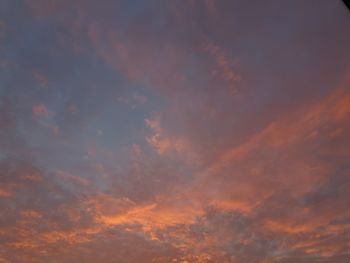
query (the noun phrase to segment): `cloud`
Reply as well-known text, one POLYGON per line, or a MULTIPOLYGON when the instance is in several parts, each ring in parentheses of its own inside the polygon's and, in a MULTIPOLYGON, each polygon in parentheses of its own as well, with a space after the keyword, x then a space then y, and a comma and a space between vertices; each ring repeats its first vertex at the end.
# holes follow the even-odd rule
POLYGON ((51 115, 52 115, 52 114, 44 104, 37 104, 32 107, 32 110, 34 117, 39 117, 37 118, 43 117, 47 117, 51 115))
POLYGON ((154 120, 146 119, 145 121, 148 127, 149 127, 153 130, 154 134, 146 139, 149 144, 155 148, 158 153, 159 154, 163 154, 169 151, 172 151, 185 152, 185 150, 186 146, 184 141, 180 139, 175 139, 167 138, 161 126, 160 125, 159 120, 155 119, 154 120))
POLYGON ((303 1, 251 5, 243 1, 190 1, 185 3, 112 1, 108 0, 102 5, 94 1, 50 1, 34 0, 15 4, 11 2, 4 4, 4 24, 12 26, 3 45, 5 60, 16 66, 5 68, 1 76, 0 103, 0 209, 1 261, 18 262, 154 262, 210 263, 217 262, 347 262, 350 254, 349 233, 349 128, 350 99, 348 66, 349 18, 336 2, 320 1, 318 7, 303 1), (12 15, 20 10, 21 16, 12 15))
POLYGON ((48 80, 46 76, 44 74, 37 70, 33 70, 32 73, 33 77, 37 80, 40 86, 40 87, 45 88, 48 86, 48 80))

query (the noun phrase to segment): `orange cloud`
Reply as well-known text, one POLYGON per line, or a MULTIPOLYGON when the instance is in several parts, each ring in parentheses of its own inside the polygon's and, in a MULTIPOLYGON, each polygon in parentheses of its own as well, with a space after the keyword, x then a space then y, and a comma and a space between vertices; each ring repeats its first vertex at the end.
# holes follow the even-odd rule
MULTIPOLYGON (((334 30, 323 22, 340 23, 346 20, 339 10, 339 18, 333 14, 337 7, 323 3, 315 17, 310 4, 293 3, 290 10, 304 10, 296 15, 279 16, 280 5, 254 8, 242 2, 190 1, 182 4, 160 2, 155 5, 140 6, 121 1, 108 1, 102 5, 94 1, 34 0, 25 2, 35 16, 35 23, 28 23, 24 29, 45 35, 52 28, 61 29, 49 36, 58 43, 45 42, 42 50, 31 50, 33 44, 20 50, 19 55, 44 54, 50 61, 37 57, 39 64, 47 65, 45 71, 66 86, 59 88, 60 96, 43 89, 41 93, 29 92, 25 100, 16 98, 17 85, 12 85, 14 92, 4 92, 10 103, 31 107, 33 117, 59 137, 54 140, 32 134, 37 131, 24 120, 11 117, 12 108, 3 106, 0 115, 0 207, 3 212, 0 221, 1 250, 0 262, 71 262, 77 259, 86 262, 180 262, 185 263, 234 262, 348 262, 350 250, 349 233, 349 218, 350 183, 348 177, 350 95, 346 78, 340 86, 334 84, 346 62, 342 45, 346 46, 346 30, 334 30), (104 119, 105 113, 114 114, 116 97, 120 106, 130 105, 133 110, 126 112, 127 124, 104 119), (84 56, 78 75, 65 68, 50 56, 53 51, 62 53, 62 61, 76 66, 84 56), (109 102, 108 86, 115 87, 114 75, 118 75, 128 95, 119 87, 109 102), (51 112, 47 105, 33 102, 54 100, 57 113, 51 112), (67 42, 72 42, 73 53, 79 50, 79 57, 64 51, 67 42), (324 43, 328 51, 321 54, 313 45, 317 42, 324 43), (283 20, 283 30, 275 23, 277 17, 283 20), (89 92, 90 79, 98 87, 89 92), (143 119, 149 130, 139 129, 143 119), (49 125, 42 121, 54 115, 49 125), (125 128, 127 141, 121 136, 125 128), (113 75, 109 68, 118 71, 113 75)), ((31 73, 40 86, 45 87, 49 84, 47 77, 35 70, 31 73)), ((16 38, 22 34, 25 30, 14 31, 16 38)), ((19 72, 6 68, 15 77, 19 72)), ((23 118, 20 110, 13 115, 23 118)))
POLYGON ((208 43, 203 45, 203 49, 208 52, 214 57, 215 61, 215 65, 214 69, 212 69, 211 73, 214 77, 218 76, 228 82, 230 87, 230 92, 234 94, 237 92, 235 83, 243 78, 239 75, 232 69, 235 63, 229 60, 227 57, 219 47, 210 43, 208 43))
POLYGON ((48 109, 46 105, 42 104, 37 104, 32 107, 32 112, 35 118, 36 117, 38 118, 43 117, 47 117, 53 114, 48 110, 48 109))
POLYGON ((13 193, 11 190, 5 189, 1 189, 0 187, 0 197, 10 197, 14 194, 13 193))
POLYGON ((156 149, 157 153, 161 155, 171 151, 173 151, 181 153, 189 153, 188 148, 189 150, 189 147, 185 140, 180 138, 173 138, 167 137, 163 128, 161 127, 159 119, 145 119, 147 126, 153 130, 154 134, 146 138, 147 142, 156 149))

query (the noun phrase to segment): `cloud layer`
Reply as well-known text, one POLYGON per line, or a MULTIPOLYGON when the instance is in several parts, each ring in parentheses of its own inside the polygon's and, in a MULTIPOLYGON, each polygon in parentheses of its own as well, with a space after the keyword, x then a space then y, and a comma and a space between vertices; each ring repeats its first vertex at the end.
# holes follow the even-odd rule
POLYGON ((276 262, 348 262, 350 258, 350 150, 350 15, 340 1, 271 1, 267 3, 239 1, 114 1, 51 0, 5 1, 0 6, 0 262, 155 262, 207 263, 276 262))

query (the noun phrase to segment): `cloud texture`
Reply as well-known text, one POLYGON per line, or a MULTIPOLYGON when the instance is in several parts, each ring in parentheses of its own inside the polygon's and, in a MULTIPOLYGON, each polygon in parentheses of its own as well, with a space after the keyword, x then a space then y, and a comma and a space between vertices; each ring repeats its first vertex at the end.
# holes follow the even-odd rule
POLYGON ((181 1, 57 0, 4 0, 0 5, 0 262, 116 262, 120 263, 159 262, 204 263, 331 262, 344 263, 350 261, 350 53, 350 14, 341 1, 181 1))

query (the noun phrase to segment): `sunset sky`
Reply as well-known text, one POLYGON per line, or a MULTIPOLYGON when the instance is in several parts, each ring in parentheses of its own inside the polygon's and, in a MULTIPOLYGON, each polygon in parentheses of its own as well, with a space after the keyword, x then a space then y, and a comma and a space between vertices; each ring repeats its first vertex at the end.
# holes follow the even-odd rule
POLYGON ((350 263, 350 12, 340 0, 180 0, 0 0, 0 263, 287 263, 350 263))

